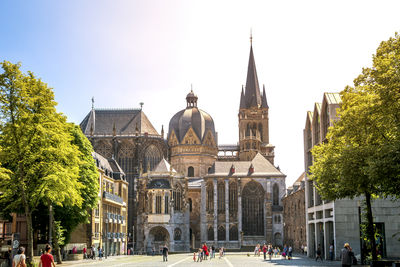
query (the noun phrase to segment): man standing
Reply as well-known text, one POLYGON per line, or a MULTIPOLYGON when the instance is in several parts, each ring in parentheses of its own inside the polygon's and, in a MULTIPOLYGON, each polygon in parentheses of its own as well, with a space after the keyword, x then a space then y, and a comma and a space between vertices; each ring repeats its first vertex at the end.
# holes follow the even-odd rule
POLYGON ((349 244, 350 243, 346 243, 345 242, 344 247, 341 252, 341 257, 342 267, 350 267, 352 263, 352 259, 353 253, 351 248, 349 244))
POLYGON ((334 247, 332 242, 329 248, 330 260, 333 261, 334 255, 334 247))
POLYGON ((165 244, 162 251, 163 257, 163 262, 166 261, 168 261, 168 257, 167 259, 168 255, 168 248, 166 244, 165 244))
POLYGON ((322 254, 321 246, 319 243, 316 253, 317 257, 316 255, 316 262, 318 259, 322 259, 320 260, 323 261, 322 254))

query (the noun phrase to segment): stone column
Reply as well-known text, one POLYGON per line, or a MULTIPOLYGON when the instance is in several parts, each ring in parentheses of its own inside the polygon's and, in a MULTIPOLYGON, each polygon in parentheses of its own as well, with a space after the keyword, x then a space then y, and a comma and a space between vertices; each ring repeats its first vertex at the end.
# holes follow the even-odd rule
POLYGON ((239 247, 241 247, 242 243, 242 233, 241 235, 242 229, 242 207, 241 188, 241 182, 239 177, 238 182, 238 217, 237 215, 238 221, 238 235, 239 247))
POLYGON ((200 205, 200 223, 201 221, 200 228, 200 239, 201 243, 205 242, 207 239, 207 233, 208 227, 207 220, 206 207, 208 199, 207 200, 206 189, 206 182, 204 179, 201 183, 201 198, 205 204, 204 205, 200 205))
POLYGON ((214 222, 214 241, 216 245, 217 239, 217 234, 218 224, 217 220, 218 216, 217 217, 218 213, 217 200, 218 202, 217 195, 217 179, 215 178, 213 179, 214 195, 214 214, 213 218, 214 222))
POLYGON ((229 179, 225 179, 225 219, 226 227, 225 225, 226 233, 226 241, 229 241, 229 179))

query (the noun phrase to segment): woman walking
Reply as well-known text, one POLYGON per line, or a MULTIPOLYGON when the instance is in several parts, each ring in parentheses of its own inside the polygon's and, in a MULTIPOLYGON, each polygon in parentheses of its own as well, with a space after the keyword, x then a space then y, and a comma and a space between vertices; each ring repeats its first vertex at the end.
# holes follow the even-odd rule
POLYGON ((25 252, 25 248, 24 247, 20 247, 18 250, 17 255, 14 256, 13 261, 13 267, 26 267, 26 262, 25 264, 26 257, 24 253, 25 252))

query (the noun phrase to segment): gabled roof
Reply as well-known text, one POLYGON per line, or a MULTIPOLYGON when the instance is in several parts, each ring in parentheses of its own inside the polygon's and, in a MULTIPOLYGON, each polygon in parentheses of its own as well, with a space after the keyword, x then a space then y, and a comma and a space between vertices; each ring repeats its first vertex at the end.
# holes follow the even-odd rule
POLYGON ((307 116, 310 122, 311 124, 312 122, 313 116, 313 112, 309 111, 307 111, 307 116))
POLYGON ((287 177, 283 173, 270 163, 265 157, 258 153, 253 159, 252 161, 216 161, 212 167, 210 173, 205 177, 224 177, 228 176, 233 177, 266 177, 270 176, 275 177, 287 177), (253 164, 254 172, 250 173, 250 168, 253 164), (232 167, 234 167, 235 171, 234 173, 230 172, 232 167))
MULTIPOLYGON (((171 165, 169 164, 165 158, 164 157, 154 169, 152 172, 153 173, 169 173, 171 169, 171 165)), ((175 173, 177 172, 172 168, 172 172, 175 173)))
POLYGON ((324 93, 324 96, 328 104, 340 104, 342 101, 340 95, 340 93, 324 93))
POLYGON ((96 160, 96 163, 97 167, 103 170, 108 170, 110 173, 110 177, 112 174, 112 178, 116 180, 126 180, 124 172, 115 159, 111 158, 112 159, 108 159, 97 153, 93 151, 92 153, 92 157, 96 160))
POLYGON ((256 68, 253 52, 253 49, 251 45, 248 67, 246 84, 245 93, 245 103, 247 108, 252 107, 259 107, 261 104, 261 99, 259 86, 256 68))
POLYGON ((315 103, 314 110, 313 115, 313 116, 316 115, 320 115, 321 113, 321 109, 322 103, 315 103), (316 111, 317 113, 318 114, 314 114, 316 111))
POLYGON ((93 135, 113 135, 115 129, 116 135, 135 135, 137 128, 139 134, 159 135, 143 111, 138 109, 92 109, 80 124, 80 126, 84 134, 88 136, 93 132, 93 135))

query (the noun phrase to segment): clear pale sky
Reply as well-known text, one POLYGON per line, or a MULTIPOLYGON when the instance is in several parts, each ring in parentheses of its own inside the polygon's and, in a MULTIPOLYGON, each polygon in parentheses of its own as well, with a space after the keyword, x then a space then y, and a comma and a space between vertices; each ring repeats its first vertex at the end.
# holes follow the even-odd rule
POLYGON ((303 146, 303 132, 307 110, 313 110, 314 102, 321 102, 323 92, 338 92, 353 81, 364 66, 370 66, 372 56, 380 42, 387 39, 400 29, 400 1, 182 1, 159 0, 131 1, 70 0, 66 1, 27 1, 1 0, 0 5, 0 60, 22 63, 25 71, 30 70, 54 88, 59 111, 63 112, 71 122, 80 123, 91 107, 91 97, 95 96, 95 107, 120 108, 139 108, 139 102, 144 102, 144 110, 159 133, 163 124, 167 128, 171 117, 186 106, 185 98, 192 83, 194 91, 199 97, 198 106, 213 117, 219 137, 219 144, 232 144, 238 141, 238 112, 241 88, 245 84, 249 50, 249 36, 251 27, 253 32, 253 47, 260 85, 265 84, 270 112, 270 141, 275 147, 275 162, 287 176, 287 187, 304 171, 303 146))

